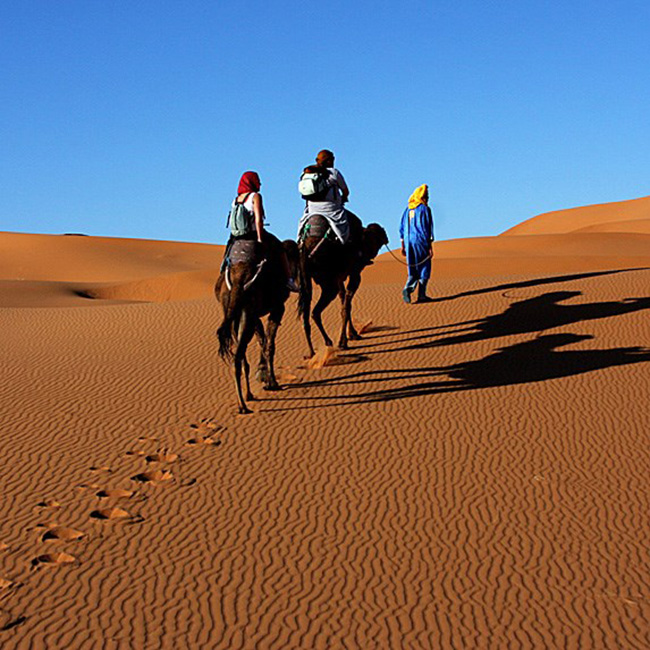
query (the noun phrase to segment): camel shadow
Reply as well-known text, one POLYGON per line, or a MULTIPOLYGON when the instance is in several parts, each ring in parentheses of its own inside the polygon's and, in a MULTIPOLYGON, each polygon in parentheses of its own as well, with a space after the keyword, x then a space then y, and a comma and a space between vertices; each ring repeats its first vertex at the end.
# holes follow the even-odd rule
POLYGON ((648 270, 647 267, 636 267, 636 268, 599 271, 537 278, 518 282, 506 283, 478 289, 470 290, 451 295, 434 298, 431 302, 441 302, 499 291, 504 291, 538 286, 585 279, 642 270, 648 270))
MULTIPOLYGON (((488 316, 483 319, 459 324, 468 326, 459 335, 458 330, 447 335, 443 332, 439 334, 425 334, 409 340, 424 339, 417 343, 390 348, 391 352, 469 343, 512 335, 540 332, 580 322, 623 315, 650 308, 650 297, 634 298, 627 298, 620 301, 610 301, 576 304, 560 304, 582 294, 578 291, 555 291, 512 303, 504 312, 488 316)), ((376 351, 385 353, 390 350, 376 351)))
MULTIPOLYGON (((554 327, 554 321, 559 318, 561 325, 583 319, 580 315, 576 315, 575 306, 563 306, 555 315, 548 312, 549 303, 555 295, 557 302, 579 295, 580 292, 572 291, 563 292, 559 291, 546 294, 547 298, 538 297, 522 301, 517 308, 513 306, 503 314, 450 324, 401 331, 402 342, 429 338, 435 330, 435 336, 453 335, 452 338, 441 339, 432 345, 479 340, 483 338, 493 338, 488 334, 493 330, 499 336, 498 330, 502 327, 506 330, 513 329, 513 334, 529 331, 539 331, 528 313, 540 306, 547 309, 544 317, 549 326, 543 329, 554 327), (470 336, 456 337, 459 331, 467 331, 474 328, 478 331, 470 336), (527 329, 520 324, 515 326, 515 320, 522 317, 529 323, 527 329), (485 332, 487 336, 480 336, 481 331, 485 332), (438 330, 450 330, 445 333, 438 330), (570 313, 573 319, 567 317, 570 313)), ((501 284, 433 299, 431 303, 440 302, 500 291, 505 292, 512 290, 599 277, 648 269, 644 267, 622 269, 537 278, 525 281, 501 284)), ((593 303, 597 307, 588 308, 584 305, 579 306, 586 319, 616 315, 616 306, 621 303, 593 303), (608 306, 613 306, 613 312, 607 313, 608 306)), ((388 338, 393 334, 378 334, 373 336, 363 336, 367 342, 354 347, 375 347, 379 344, 375 339, 388 338)), ((383 351, 385 353, 392 350, 411 349, 418 346, 407 346, 383 351)), ((646 301, 639 308, 647 308, 649 299, 643 298, 636 300, 646 301)))
MULTIPOLYGON (((531 340, 500 348, 482 359, 446 366, 385 371, 370 371, 319 381, 303 383, 300 388, 324 385, 346 385, 345 393, 332 397, 309 397, 310 401, 328 401, 320 407, 398 400, 436 394, 526 384, 573 376, 607 368, 650 361, 650 349, 638 346, 595 350, 563 350, 559 349, 594 338, 589 335, 564 333, 543 335, 531 340), (391 381, 406 380, 410 383, 394 388, 366 391, 349 391, 349 386, 391 381)), ((289 407, 288 410, 314 408, 314 404, 303 407, 289 407)), ((305 398, 288 398, 287 401, 300 400, 305 398)))
MULTIPOLYGON (((538 334, 534 339, 499 348, 482 359, 443 366, 369 370, 293 384, 287 387, 302 391, 311 387, 328 386, 342 387, 339 395, 308 396, 309 406, 287 406, 286 410, 386 401, 442 393, 482 389, 539 382, 577 375, 612 367, 650 361, 650 349, 640 346, 590 350, 567 350, 563 348, 594 338, 589 335, 569 333, 544 334, 547 330, 597 319, 626 315, 650 308, 650 297, 625 298, 617 301, 607 301, 578 304, 564 304, 582 293, 578 291, 553 291, 511 303, 503 312, 480 319, 407 331, 411 338, 355 345, 355 348, 378 348, 363 351, 368 356, 475 342, 515 335, 538 334), (364 390, 365 385, 374 385, 400 382, 399 387, 364 390)), ((479 293, 491 290, 525 287, 624 272, 620 270, 539 279, 472 292, 479 293)), ((306 397, 288 396, 282 402, 302 401, 306 397)), ((381 339, 391 335, 380 334, 373 338, 381 339)))

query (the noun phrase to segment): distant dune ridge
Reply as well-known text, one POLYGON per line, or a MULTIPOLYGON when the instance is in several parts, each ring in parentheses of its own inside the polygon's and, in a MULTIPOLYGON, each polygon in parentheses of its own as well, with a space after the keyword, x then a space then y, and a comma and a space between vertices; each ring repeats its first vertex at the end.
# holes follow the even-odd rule
MULTIPOLYGON (((111 238, 0 233, 0 444, 2 448, 0 543, 0 646, 5 650, 32 648, 560 648, 650 648, 648 518, 650 310, 650 197, 541 214, 497 236, 436 242, 431 304, 406 306, 399 297, 406 271, 400 257, 385 253, 365 272, 353 315, 365 335, 347 351, 321 350, 310 364, 292 298, 278 335, 277 368, 284 391, 266 394, 254 381, 253 416, 238 417, 231 368, 218 360, 215 333, 221 314, 212 294, 223 246, 111 238)), ((324 313, 327 329, 337 331, 339 314, 335 306, 324 313)))
POLYGON ((17 233, 0 233, 0 247, 3 253, 0 259, 0 306, 89 306, 88 297, 118 302, 133 301, 160 302, 191 299, 207 295, 211 290, 223 253, 223 246, 190 243, 94 237, 81 237, 62 235, 36 235, 17 233))
POLYGON ((573 232, 596 232, 600 231, 609 232, 619 232, 648 234, 650 221, 650 196, 631 200, 586 206, 542 214, 527 220, 505 231, 502 235, 561 234, 573 232))

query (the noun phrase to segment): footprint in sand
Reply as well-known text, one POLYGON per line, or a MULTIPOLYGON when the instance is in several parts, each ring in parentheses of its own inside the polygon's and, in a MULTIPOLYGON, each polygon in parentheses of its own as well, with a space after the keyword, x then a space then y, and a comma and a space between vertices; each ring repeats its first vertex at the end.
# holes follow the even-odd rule
POLYGON ((77 558, 67 553, 61 552, 55 552, 40 555, 33 560, 32 561, 32 566, 36 567, 42 564, 49 565, 56 565, 71 564, 77 562, 77 558))
POLYGON ((171 471, 167 470, 152 470, 143 472, 132 477, 133 481, 145 483, 160 483, 169 481, 173 479, 173 475, 171 471))
POLYGON ((27 620, 27 616, 22 616, 15 618, 8 611, 4 610, 0 610, 0 632, 8 631, 22 624, 27 620))
POLYGON ((99 484, 91 483, 83 483, 76 486, 74 487, 77 489, 81 491, 82 491, 90 489, 97 489, 100 487, 99 484))
POLYGON ((138 437, 137 440, 143 442, 157 442, 159 441, 158 438, 152 437, 140 436, 142 437, 138 437))
POLYGON ((8 589, 14 585, 15 583, 12 581, 7 579, 1 578, 0 579, 0 591, 2 591, 8 589))
POLYGON ((71 541, 78 540, 84 537, 86 533, 72 528, 55 526, 57 527, 50 528, 43 536, 42 541, 71 541))
POLYGON ((133 456, 140 457, 146 455, 147 452, 143 450, 132 450, 125 452, 126 457, 127 456, 133 456))
POLYGON ((207 418, 199 421, 199 423, 194 423, 190 424, 190 428, 197 430, 202 430, 219 431, 224 429, 224 427, 218 424, 207 418))
POLYGON ((117 507, 110 507, 94 510, 90 515, 91 518, 102 520, 117 520, 132 519, 136 518, 127 511, 117 507))
POLYGON ((54 500, 43 500, 37 504, 36 503, 37 507, 45 509, 57 509, 61 508, 61 504, 58 502, 54 500))
POLYGON ((149 455, 145 459, 147 463, 152 463, 156 462, 161 463, 170 463, 174 462, 179 459, 179 455, 174 453, 166 452, 162 452, 149 455))
POLYGON ((0 552, 7 550, 9 547, 9 545, 3 542, 0 542, 0 552))
POLYGON ((101 490, 95 495, 100 498, 109 498, 124 499, 131 498, 135 495, 135 491, 124 489, 115 488, 117 489, 111 489, 101 490))
POLYGON ((217 446, 221 445, 221 441, 215 440, 210 436, 204 436, 200 438, 190 438, 185 444, 194 446, 197 445, 217 446))
POLYGON ((88 469, 92 472, 112 472, 111 468, 107 466, 93 466, 88 469))

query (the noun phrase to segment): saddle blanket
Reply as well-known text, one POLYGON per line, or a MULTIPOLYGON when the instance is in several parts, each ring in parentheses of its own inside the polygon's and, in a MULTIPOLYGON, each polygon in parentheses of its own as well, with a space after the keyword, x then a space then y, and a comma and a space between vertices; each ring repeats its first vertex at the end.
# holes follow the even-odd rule
POLYGON ((228 254, 228 264, 233 265, 239 263, 251 263, 256 264, 262 259, 263 255, 262 245, 255 240, 234 240, 228 254))
MULTIPOLYGON (((322 239, 331 227, 327 219, 319 215, 313 215, 308 217, 303 226, 301 233, 301 239, 304 239, 308 237, 312 237, 322 239)), ((330 236, 334 235, 333 231, 330 236)))

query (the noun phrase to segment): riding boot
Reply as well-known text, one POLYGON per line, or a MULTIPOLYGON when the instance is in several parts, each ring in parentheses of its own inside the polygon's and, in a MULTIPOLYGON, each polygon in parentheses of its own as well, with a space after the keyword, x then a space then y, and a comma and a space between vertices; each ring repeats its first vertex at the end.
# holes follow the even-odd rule
POLYGON ((417 283, 417 279, 413 277, 409 276, 405 285, 402 292, 403 301, 408 304, 412 303, 411 302, 411 295, 414 291, 416 287, 417 283))
POLYGON ((418 287, 418 294, 417 303, 426 303, 431 302, 434 300, 427 296, 426 293, 427 284, 428 280, 420 280, 418 287))

